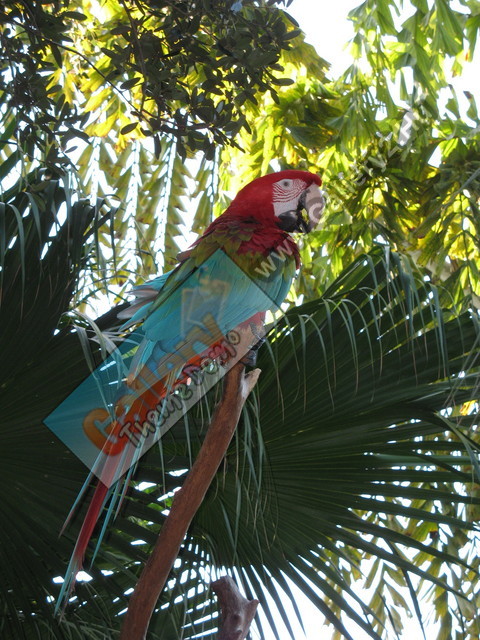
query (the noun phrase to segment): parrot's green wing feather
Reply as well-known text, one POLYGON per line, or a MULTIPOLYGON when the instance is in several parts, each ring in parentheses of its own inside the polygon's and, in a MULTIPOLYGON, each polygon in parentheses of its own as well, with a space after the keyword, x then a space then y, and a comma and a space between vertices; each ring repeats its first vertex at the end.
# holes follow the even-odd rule
POLYGON ((162 341, 167 348, 168 338, 178 336, 178 330, 189 311, 189 301, 195 293, 191 291, 196 287, 210 300, 212 313, 221 309, 226 316, 224 326, 228 331, 257 313, 277 310, 287 295, 295 272, 295 261, 293 256, 286 253, 270 253, 267 257, 263 246, 256 247, 254 241, 255 227, 229 223, 216 229, 191 249, 183 263, 170 273, 158 295, 149 307, 143 326, 145 337, 152 341, 162 341), (251 251, 240 248, 251 245, 251 251))

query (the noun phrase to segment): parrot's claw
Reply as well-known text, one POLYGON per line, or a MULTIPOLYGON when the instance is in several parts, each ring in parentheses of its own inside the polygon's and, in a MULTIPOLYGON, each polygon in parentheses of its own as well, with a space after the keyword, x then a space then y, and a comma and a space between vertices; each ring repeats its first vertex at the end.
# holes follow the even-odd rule
POLYGON ((265 326, 261 325, 259 330, 259 326, 254 323, 250 323, 250 329, 253 335, 257 340, 257 344, 253 347, 252 348, 258 349, 265 341, 265 332, 264 327, 265 326))
POLYGON ((250 349, 239 361, 246 366, 252 367, 256 366, 258 351, 267 339, 264 337, 256 336, 258 340, 250 349))
POLYGON ((252 349, 245 354, 243 358, 240 359, 240 363, 241 363, 246 366, 250 367, 254 367, 256 366, 257 356, 257 350, 252 349))

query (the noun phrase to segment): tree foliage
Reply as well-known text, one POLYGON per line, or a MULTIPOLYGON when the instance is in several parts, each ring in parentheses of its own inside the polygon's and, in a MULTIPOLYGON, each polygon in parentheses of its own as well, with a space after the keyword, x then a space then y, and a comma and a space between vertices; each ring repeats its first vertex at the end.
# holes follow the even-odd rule
POLYGON ((244 183, 263 173, 282 168, 302 168, 322 173, 329 200, 324 226, 301 243, 303 268, 289 296, 289 309, 261 353, 262 377, 221 473, 197 516, 151 627, 152 639, 213 633, 215 606, 202 578, 225 569, 232 570, 250 596, 260 597, 270 627, 277 623, 267 612, 276 606, 288 629, 290 622, 278 589, 291 596, 292 581, 313 601, 340 638, 355 636, 351 623, 374 638, 400 633, 406 609, 422 620, 423 601, 429 601, 442 625, 439 638, 477 638, 478 560, 471 551, 478 518, 477 403, 478 388, 479 202, 479 121, 473 94, 456 95, 455 80, 474 53, 480 21, 479 3, 416 0, 407 7, 388 0, 367 0, 353 10, 352 64, 337 78, 330 77, 328 66, 305 41, 284 3, 249 0, 108 0, 0 1, 0 325, 0 350, 7 375, 0 384, 2 495, 0 590, 4 594, 0 626, 4 638, 114 638, 130 590, 162 524, 181 471, 190 467, 218 389, 141 461, 133 490, 90 571, 92 582, 80 584, 62 622, 51 616, 58 586, 52 579, 63 573, 79 521, 58 540, 61 524, 84 479, 82 466, 40 423, 102 357, 100 332, 115 327, 115 314, 107 313, 92 326, 82 313, 122 302, 128 286, 172 264, 179 246, 206 227, 244 183), (359 583, 373 595, 358 598, 359 583))
POLYGON ((16 130, 21 151, 33 157, 38 146, 45 152, 45 162, 62 162, 61 154, 73 138, 103 137, 113 130, 118 148, 124 148, 132 137, 153 137, 155 156, 159 157, 162 145, 175 139, 178 153, 203 151, 208 158, 213 158, 216 146, 232 140, 246 123, 243 108, 246 102, 256 103, 256 94, 267 91, 275 97, 275 87, 290 83, 289 79, 277 75, 283 71, 279 58, 299 32, 273 4, 267 10, 251 0, 236 2, 229 0, 210 2, 144 0, 95 2, 20 2, 8 0, 2 4, 2 63, 9 69, 2 86, 4 102, 9 106, 9 117, 17 119, 16 130))

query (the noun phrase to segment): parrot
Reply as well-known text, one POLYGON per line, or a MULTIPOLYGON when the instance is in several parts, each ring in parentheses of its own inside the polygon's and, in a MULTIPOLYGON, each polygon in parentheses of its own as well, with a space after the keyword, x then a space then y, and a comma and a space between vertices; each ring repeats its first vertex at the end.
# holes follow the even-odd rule
MULTIPOLYGON (((242 188, 224 212, 213 221, 189 249, 177 255, 178 265, 170 271, 133 289, 135 298, 128 308, 118 312, 119 319, 125 320, 122 330, 126 331, 133 327, 141 327, 141 339, 131 360, 123 387, 122 398, 115 407, 115 419, 108 430, 109 437, 96 444, 102 451, 103 474, 97 484, 79 533, 56 605, 56 611, 64 607, 74 587, 77 574, 82 568, 87 547, 100 516, 107 510, 92 561, 104 535, 109 518, 118 512, 129 482, 137 457, 130 453, 126 478, 111 482, 118 470, 118 456, 124 451, 125 439, 118 438, 122 426, 146 424, 145 420, 167 391, 166 379, 170 376, 174 381, 168 389, 178 389, 181 384, 188 384, 208 353, 218 361, 229 360, 228 345, 225 353, 225 334, 234 329, 242 331, 249 327, 254 340, 240 360, 245 364, 254 365, 257 350, 264 340, 261 330, 268 309, 278 310, 287 295, 300 264, 300 253, 292 233, 308 233, 316 228, 322 215, 325 203, 321 179, 317 174, 301 170, 284 170, 259 177, 242 188), (179 306, 203 307, 207 310, 224 305, 224 313, 209 322, 213 327, 209 344, 201 337, 202 346, 198 346, 197 316, 191 314, 193 327, 196 331, 195 348, 180 340, 179 306), (164 363, 178 352, 183 352, 182 366, 174 373, 166 366, 167 377, 158 374, 159 362, 164 363), (225 296, 217 284, 223 282, 227 270, 230 274, 229 293, 225 296), (186 285, 196 278, 193 288, 186 285)), ((93 477, 90 473, 63 526, 62 533, 93 477)))

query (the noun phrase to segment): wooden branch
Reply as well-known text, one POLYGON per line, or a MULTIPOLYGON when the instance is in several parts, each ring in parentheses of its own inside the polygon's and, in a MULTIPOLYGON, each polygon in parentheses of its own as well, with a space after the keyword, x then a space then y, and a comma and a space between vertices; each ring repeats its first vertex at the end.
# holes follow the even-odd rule
POLYGON ((245 374, 243 365, 240 361, 225 375, 223 394, 221 400, 216 409, 202 446, 195 461, 180 490, 176 493, 168 516, 162 527, 156 543, 131 596, 128 609, 120 634, 120 640, 145 640, 149 623, 156 604, 165 584, 188 528, 205 495, 226 452, 234 433, 245 401, 258 379, 261 370, 257 369, 245 374))
POLYGON ((259 603, 256 599, 249 601, 241 594, 237 586, 230 576, 224 576, 211 584, 212 589, 217 595, 221 611, 221 616, 218 636, 216 640, 244 640, 249 631, 254 616, 259 603))

